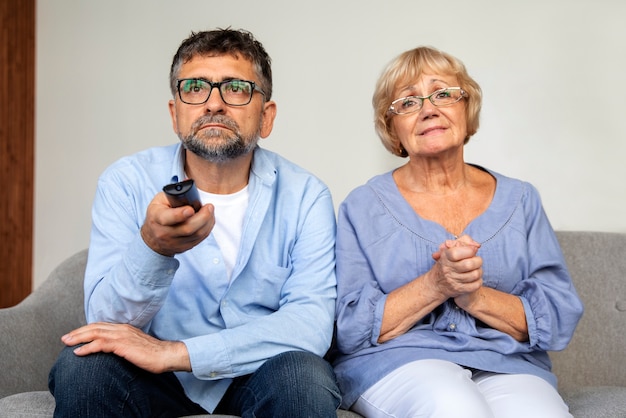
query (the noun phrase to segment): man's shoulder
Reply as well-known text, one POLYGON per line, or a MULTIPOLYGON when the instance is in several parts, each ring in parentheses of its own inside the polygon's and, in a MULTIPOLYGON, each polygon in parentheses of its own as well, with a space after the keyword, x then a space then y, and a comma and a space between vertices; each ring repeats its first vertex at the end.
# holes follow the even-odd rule
POLYGON ((286 168, 293 169, 297 171, 306 171, 299 165, 274 151, 263 148, 259 146, 255 149, 254 154, 254 158, 256 162, 260 165, 265 166, 269 165, 270 166, 278 168, 286 168))
POLYGON ((170 144, 170 145, 150 147, 119 158, 113 165, 118 164, 127 164, 132 162, 136 162, 144 164, 161 163, 164 161, 170 161, 177 156, 179 144, 170 144))
POLYGON ((158 167, 161 171, 165 165, 168 169, 175 161, 178 155, 179 144, 170 144, 172 145, 150 147, 122 157, 109 165, 103 174, 114 172, 140 169, 149 171, 154 167, 158 167))
POLYGON ((308 170, 294 162, 273 151, 268 150, 257 146, 255 150, 253 170, 259 175, 263 177, 269 177, 289 179, 302 181, 306 179, 313 182, 318 183, 325 188, 327 187, 317 176, 308 170))

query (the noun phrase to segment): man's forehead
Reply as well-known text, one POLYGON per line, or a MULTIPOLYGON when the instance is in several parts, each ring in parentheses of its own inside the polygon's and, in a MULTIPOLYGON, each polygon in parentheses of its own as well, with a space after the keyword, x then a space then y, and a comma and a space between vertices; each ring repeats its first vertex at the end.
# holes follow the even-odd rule
POLYGON ((252 61, 241 54, 235 51, 231 52, 223 52, 211 51, 213 52, 197 53, 193 55, 183 61, 183 65, 195 60, 199 60, 205 58, 225 59, 229 59, 237 61, 247 62, 248 64, 252 65, 252 61))
POLYGON ((205 73, 203 74, 195 74, 192 76, 201 76, 234 77, 244 77, 249 78, 255 75, 253 63, 244 57, 238 54, 217 54, 198 54, 183 63, 180 73, 186 77, 189 76, 188 72, 197 73, 205 73))

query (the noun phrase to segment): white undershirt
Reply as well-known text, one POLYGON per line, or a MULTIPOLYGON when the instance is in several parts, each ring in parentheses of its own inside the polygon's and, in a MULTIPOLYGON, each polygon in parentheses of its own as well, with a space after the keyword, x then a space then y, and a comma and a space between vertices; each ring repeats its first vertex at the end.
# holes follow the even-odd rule
POLYGON ((249 202, 249 196, 248 185, 245 188, 233 194, 215 194, 209 193, 199 190, 200 198, 203 205, 209 203, 213 204, 215 208, 215 217, 216 223, 211 233, 217 242, 222 254, 229 281, 236 262, 241 240, 244 216, 249 202))

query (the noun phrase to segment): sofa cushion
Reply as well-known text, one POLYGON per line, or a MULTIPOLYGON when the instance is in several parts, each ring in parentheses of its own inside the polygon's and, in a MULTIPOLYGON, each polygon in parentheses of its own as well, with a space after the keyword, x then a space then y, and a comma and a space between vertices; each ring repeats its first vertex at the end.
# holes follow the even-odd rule
MULTIPOLYGON (((570 411, 575 418, 622 418, 626 416, 626 387, 603 387, 585 387, 564 392, 563 396, 566 402, 570 407, 570 411)), ((52 417, 54 409, 54 399, 48 391, 39 391, 16 394, 0 400, 0 418, 35 418, 52 417)), ((338 418, 356 418, 361 416, 349 411, 339 410, 337 414, 338 418)), ((210 415, 210 417, 217 418, 221 417, 225 418, 229 416, 210 415)))
POLYGON ((608 386, 597 386, 593 387, 587 386, 561 392, 562 396, 570 408, 570 411, 575 418, 622 418, 626 417, 626 387, 608 386))
MULTIPOLYGON (((53 396, 48 391, 38 391, 36 392, 26 392, 13 395, 0 399, 0 418, 53 418, 55 404, 53 396)), ((336 413, 338 418, 359 418, 359 415, 349 411, 340 410, 336 413)), ((193 417, 230 418, 237 418, 229 415, 194 415, 193 417)), ((191 418, 192 416, 186 417, 191 418)))
POLYGON ((16 394, 0 399, 0 418, 7 418, 52 417, 55 405, 53 396, 48 391, 39 391, 35 392, 26 392, 16 394))

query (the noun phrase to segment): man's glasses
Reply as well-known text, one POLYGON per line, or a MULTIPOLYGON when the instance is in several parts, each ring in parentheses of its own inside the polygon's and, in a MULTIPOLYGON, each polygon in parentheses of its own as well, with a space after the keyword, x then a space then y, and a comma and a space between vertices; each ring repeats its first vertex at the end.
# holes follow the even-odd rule
POLYGON ((213 88, 218 88, 221 98, 227 105, 236 106, 244 106, 251 102, 254 91, 257 91, 265 96, 265 93, 257 87, 255 83, 251 81, 234 79, 217 82, 212 82, 204 79, 192 78, 187 79, 181 79, 177 80, 177 88, 179 96, 182 102, 187 104, 196 105, 207 103, 213 88))
POLYGON ((388 110, 393 113, 398 115, 414 113, 418 111, 422 108, 424 100, 427 99, 435 106, 439 107, 453 104, 461 100, 462 98, 467 96, 467 93, 459 87, 451 87, 437 90, 427 96, 409 96, 397 99, 392 102, 388 110))

